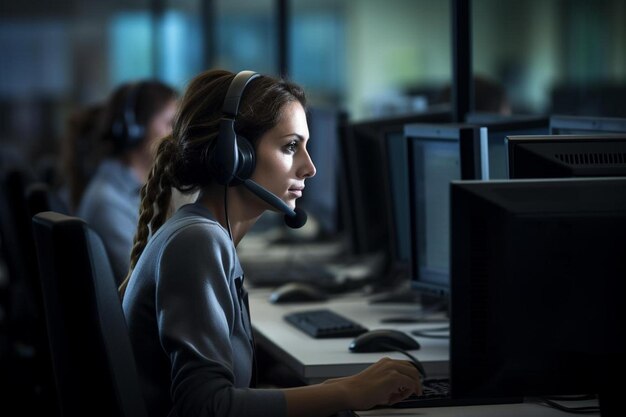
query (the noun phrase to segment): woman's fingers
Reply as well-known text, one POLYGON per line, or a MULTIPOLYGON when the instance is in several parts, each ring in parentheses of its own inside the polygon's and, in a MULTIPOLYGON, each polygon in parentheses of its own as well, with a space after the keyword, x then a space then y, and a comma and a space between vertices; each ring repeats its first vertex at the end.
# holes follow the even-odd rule
POLYGON ((392 360, 391 366, 396 370, 401 373, 408 376, 415 381, 416 388, 414 392, 418 395, 421 395, 422 391, 421 380, 422 380, 422 376, 415 365, 411 361, 399 360, 392 360))
POLYGON ((403 375, 398 377, 394 380, 395 384, 392 391, 389 394, 388 400, 388 404, 394 404, 408 397, 419 389, 420 383, 412 378, 403 375))
POLYGON ((404 361, 393 360, 384 364, 391 369, 386 370, 387 375, 392 379, 392 391, 389 395, 389 404, 392 404, 405 398, 414 393, 418 396, 422 394, 421 376, 416 367, 410 361, 404 361))
POLYGON ((394 360, 387 358, 383 358, 373 365, 358 374, 339 381, 351 384, 350 392, 358 393, 354 398, 354 405, 355 409, 368 409, 379 404, 392 404, 398 402, 414 393, 420 395, 422 391, 421 384, 420 375, 415 366, 410 362, 402 360, 394 360))

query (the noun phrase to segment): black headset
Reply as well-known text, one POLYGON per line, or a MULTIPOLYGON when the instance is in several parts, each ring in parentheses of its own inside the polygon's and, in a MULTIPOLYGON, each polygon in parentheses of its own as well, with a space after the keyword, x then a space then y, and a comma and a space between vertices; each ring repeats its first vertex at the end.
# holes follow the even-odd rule
POLYGON ((130 149, 138 145, 144 140, 146 131, 145 127, 137 122, 135 115, 138 95, 143 83, 139 82, 130 85, 127 90, 125 97, 122 113, 117 115, 112 124, 111 129, 112 138, 117 150, 125 150, 130 149))
POLYGON ((260 77, 260 74, 250 71, 240 71, 232 80, 227 91, 222 107, 222 115, 219 126, 219 133, 210 165, 219 184, 232 186, 240 184, 251 176, 255 166, 255 154, 254 149, 250 141, 244 137, 236 134, 234 127, 241 98, 247 85, 254 79, 260 77))
POLYGON ((214 175, 218 183, 226 186, 230 186, 242 184, 255 195, 285 214, 284 219, 286 224, 292 228, 300 228, 307 222, 307 213, 298 208, 292 209, 278 197, 257 183, 250 179, 255 167, 255 152, 252 143, 244 137, 237 134, 234 128, 240 102, 245 89, 250 82, 261 75, 252 71, 241 71, 235 75, 228 88, 222 107, 222 113, 217 140, 212 156, 208 158, 209 171, 214 175))

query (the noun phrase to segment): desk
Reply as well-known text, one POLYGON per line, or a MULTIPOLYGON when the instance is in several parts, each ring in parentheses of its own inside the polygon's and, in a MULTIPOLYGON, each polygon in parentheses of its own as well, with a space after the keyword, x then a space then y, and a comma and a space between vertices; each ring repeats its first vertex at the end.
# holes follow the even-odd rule
MULTIPOLYGON (((439 327, 442 323, 414 324, 381 324, 380 319, 419 313, 417 308, 409 304, 369 304, 363 296, 354 294, 324 302, 274 305, 268 302, 270 289, 250 289, 249 298, 253 324, 257 342, 271 354, 294 371, 303 380, 310 384, 320 382, 329 378, 351 375, 359 372, 384 356, 399 359, 407 359, 400 353, 370 353, 356 354, 348 352, 348 346, 352 338, 330 339, 314 339, 292 326, 283 319, 283 315, 289 312, 307 309, 328 308, 348 317, 371 329, 390 327, 406 331, 439 327)), ((456 417, 526 417, 530 416, 545 417, 563 417, 571 414, 534 402, 527 402, 519 404, 508 404, 408 409, 377 409, 355 413, 360 417, 409 416, 456 417)), ((423 364, 429 376, 448 376, 449 344, 447 339, 416 338, 423 348, 409 352, 418 357, 423 364)), ((587 414, 593 417, 600 414, 587 414)))
MULTIPOLYGON (((419 312, 416 306, 409 304, 369 304, 365 298, 358 294, 347 295, 324 302, 273 305, 267 301, 271 291, 267 289, 250 289, 249 299, 253 325, 257 343, 275 357, 288 366, 306 383, 316 383, 331 378, 351 375, 359 372, 385 356, 397 359, 408 359, 403 355, 395 352, 381 353, 364 353, 356 354, 348 351, 348 346, 352 338, 324 339, 313 339, 285 321, 282 317, 289 312, 320 308, 328 308, 353 320, 370 329, 389 328, 408 331, 441 327, 443 323, 405 324, 385 324, 380 322, 382 318, 405 316, 419 312)), ((416 338, 421 345, 421 350, 409 351, 422 362, 428 375, 434 377, 448 375, 449 345, 448 339, 416 338)))
MULTIPOLYGON (((525 402, 516 404, 478 405, 473 406, 406 409, 378 409, 360 412, 355 413, 360 417, 391 417, 395 416, 410 417, 414 416, 425 417, 505 417, 562 417, 575 415, 535 402, 525 402)), ((597 405, 597 401, 578 404, 576 406, 597 405)), ((600 416, 599 412, 591 414, 584 414, 587 416, 600 416)))

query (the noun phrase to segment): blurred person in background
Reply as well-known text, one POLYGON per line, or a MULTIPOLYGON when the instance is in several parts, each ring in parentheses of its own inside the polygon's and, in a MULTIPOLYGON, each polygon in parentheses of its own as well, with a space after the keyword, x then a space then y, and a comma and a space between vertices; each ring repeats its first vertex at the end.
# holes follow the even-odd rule
POLYGON ((103 115, 102 139, 105 145, 105 155, 80 200, 77 215, 86 221, 102 238, 118 285, 124 278, 129 268, 129 263, 134 234, 139 219, 140 189, 147 179, 159 140, 170 134, 177 104, 177 92, 171 87, 157 80, 143 80, 136 82, 123 84, 113 91, 105 107, 103 115))
MULTIPOLYGON (((511 105, 505 87, 497 81, 482 75, 474 75, 473 80, 474 101, 473 106, 473 111, 482 113, 499 114, 505 116, 512 114, 511 105)), ((451 88, 448 84, 441 92, 435 104, 447 103, 451 103, 451 88)))
POLYGON ((78 208, 81 198, 87 186, 103 156, 104 149, 101 142, 101 132, 105 107, 105 103, 94 103, 77 109, 71 113, 66 122, 66 133, 62 140, 60 152, 60 174, 56 186, 58 195, 67 208, 69 213, 75 213, 78 208))

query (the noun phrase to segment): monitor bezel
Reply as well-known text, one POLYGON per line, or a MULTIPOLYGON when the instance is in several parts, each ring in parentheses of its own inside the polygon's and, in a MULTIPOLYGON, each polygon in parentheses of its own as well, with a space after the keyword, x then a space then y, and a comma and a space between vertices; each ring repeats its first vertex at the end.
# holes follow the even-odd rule
POLYGON ((510 179, 547 178, 585 177, 602 176, 621 176, 623 171, 626 176, 626 161, 620 163, 624 167, 613 167, 608 164, 588 164, 584 163, 575 165, 561 162, 554 157, 554 151, 548 155, 545 151, 547 147, 542 145, 552 145, 560 148, 561 154, 565 151, 567 146, 578 148, 585 144, 591 144, 595 146, 614 144, 623 144, 625 148, 624 155, 626 155, 626 134, 596 134, 594 135, 517 135, 507 136, 505 140, 507 149, 507 169, 510 179), (535 155, 541 154, 542 161, 551 161, 546 164, 551 165, 552 172, 539 172, 531 175, 527 173, 529 169, 539 169, 536 164, 531 167, 527 165, 520 168, 519 155, 525 153, 529 150, 535 155), (542 146, 542 149, 537 149, 537 145, 542 146))
MULTIPOLYGON (((491 170, 489 164, 489 138, 490 132, 498 132, 525 131, 533 129, 541 129, 545 128, 547 135, 549 130, 550 118, 543 116, 522 116, 514 118, 512 116, 509 120, 501 120, 485 123, 472 123, 480 126, 480 144, 481 178, 486 180, 490 178, 491 170)), ((506 147, 506 142, 502 144, 506 147)))
MULTIPOLYGON (((341 160, 343 161, 341 190, 342 206, 342 217, 344 225, 348 228, 348 236, 352 254, 357 255, 364 255, 380 249, 372 246, 366 229, 371 226, 368 222, 367 215, 358 208, 354 206, 355 202, 366 201, 367 196, 363 195, 365 186, 357 160, 358 148, 355 131, 363 131, 379 151, 380 158, 379 165, 381 169, 382 175, 387 175, 384 138, 384 132, 391 130, 403 131, 405 125, 420 122, 445 123, 451 120, 453 115, 448 111, 432 111, 400 116, 359 121, 345 124, 340 139, 341 160)), ((390 239, 388 230, 376 244, 383 248, 390 259, 390 250, 388 243, 390 239)), ((381 190, 384 194, 378 198, 387 199, 389 192, 388 181, 383 179, 381 190)), ((383 227, 389 227, 388 205, 384 202, 385 219, 378 219, 383 222, 383 227)))
POLYGON ((562 115, 552 115, 549 120, 549 131, 551 135, 559 135, 570 134, 566 131, 583 131, 587 134, 620 133, 626 133, 626 118, 606 117, 578 116, 562 115))
MULTIPOLYGON (((481 179, 480 140, 480 130, 478 126, 467 124, 447 124, 443 125, 431 124, 412 124, 405 126, 405 137, 407 141, 407 149, 409 161, 409 190, 411 194, 415 188, 416 163, 413 159, 413 143, 417 140, 432 140, 456 142, 459 144, 460 168, 460 179, 465 180, 481 179)), ((410 210, 409 216, 410 220, 410 270, 411 289, 426 296, 447 299, 450 293, 450 286, 449 277, 447 285, 436 284, 424 281, 420 278, 418 242, 417 219, 415 198, 409 198, 410 210)))
MULTIPOLYGON (((542 215, 550 225, 559 226, 561 230, 575 232, 554 220, 570 219, 574 216, 583 216, 581 223, 598 236, 604 236, 604 227, 590 227, 585 217, 597 212, 604 224, 612 223, 615 215, 621 219, 619 229, 604 246, 617 253, 624 253, 626 246, 619 231, 626 228, 626 177, 606 177, 602 178, 575 178, 477 181, 453 181, 451 185, 452 222, 451 261, 452 308, 451 313, 451 379, 452 395, 456 398, 530 396, 567 394, 597 394, 604 381, 604 373, 616 372, 606 366, 613 366, 612 359, 618 358, 618 350, 623 352, 624 328, 601 321, 601 332, 618 328, 621 333, 605 337, 600 358, 594 350, 590 357, 602 359, 603 368, 599 374, 585 361, 575 361, 570 369, 578 376, 556 387, 562 376, 544 368, 545 364, 539 364, 533 369, 511 366, 508 357, 512 354, 507 348, 513 339, 497 331, 521 332, 520 326, 514 324, 532 316, 529 311, 505 307, 510 304, 503 300, 510 280, 503 276, 516 277, 518 269, 506 258, 494 265, 488 259, 501 254, 508 255, 520 247, 540 257, 545 252, 540 249, 534 250, 536 238, 519 243, 519 238, 502 241, 499 237, 521 227, 520 218, 532 219, 542 215), (529 383, 530 372, 537 372, 537 368, 549 375, 529 383), (539 195, 546 198, 527 199, 528 195, 539 195), (622 340, 622 347, 613 345, 614 340, 622 340), (525 189, 523 193, 515 195, 515 189, 525 189), (501 193, 496 190, 506 189, 508 193, 501 193), (480 265, 485 262, 489 263, 488 268, 480 265), (516 317, 509 321, 507 314, 516 317), (482 239, 485 248, 476 238, 482 239)), ((623 318, 624 306, 620 297, 626 290, 624 280, 611 278, 593 282, 606 294, 616 294, 610 307, 605 313, 598 312, 597 316, 623 318)), ((552 294, 551 300, 562 299, 565 306, 578 309, 592 298, 589 288, 583 284, 577 294, 581 302, 552 294)), ((626 272, 626 265, 618 259, 614 264, 602 264, 603 276, 623 276, 626 272), (614 274, 605 274, 606 268, 614 274)), ((517 287, 508 294, 519 303, 528 298, 517 287)), ((546 284, 553 291, 558 291, 559 286, 549 283, 539 274, 536 280, 546 284)), ((564 273, 559 278, 567 285, 573 284, 574 277, 564 273)), ((530 292, 534 287, 529 280, 516 281, 530 292)), ((528 325, 522 325, 524 331, 533 332, 535 328, 529 318, 528 325)), ((578 336, 578 331, 570 327, 568 337, 578 336)), ((542 308, 552 311, 554 304, 547 302, 542 308)), ((552 263, 556 258, 544 256, 544 263, 552 263)), ((549 296, 544 287, 537 297, 549 296)), ((517 264, 530 265, 530 261, 525 258, 517 264)), ((576 240, 568 238, 573 248, 577 245, 576 240)), ((558 324, 548 327, 558 333, 558 324)), ((543 344, 532 345, 541 351, 543 344)), ((606 262, 606 256, 595 254, 601 259, 606 262)), ((589 247, 596 239, 587 239, 589 247)), ((585 277, 578 276, 577 280, 588 281, 585 277)), ((525 237, 532 236, 535 232, 531 230, 525 237)), ((532 230, 546 229, 535 226, 532 230)), ((588 340, 581 333, 581 340, 588 340)), ((568 344, 564 352, 570 352, 568 344)), ((528 352, 529 357, 537 352, 528 352)), ((595 301, 600 298, 594 293, 595 301)), ((591 311, 599 311, 592 306, 591 311)))

